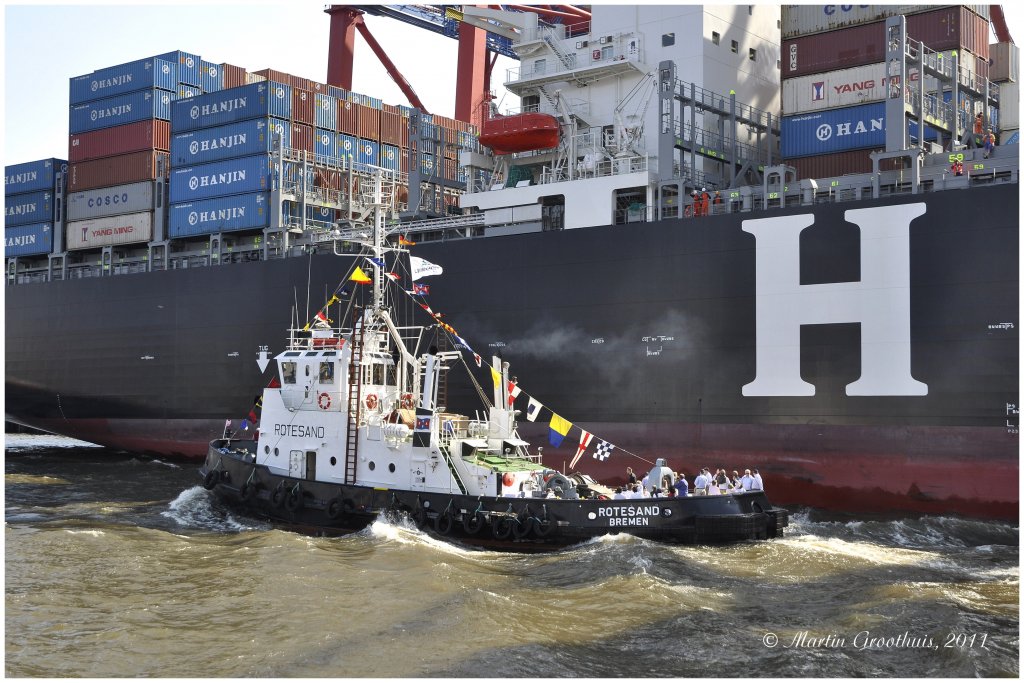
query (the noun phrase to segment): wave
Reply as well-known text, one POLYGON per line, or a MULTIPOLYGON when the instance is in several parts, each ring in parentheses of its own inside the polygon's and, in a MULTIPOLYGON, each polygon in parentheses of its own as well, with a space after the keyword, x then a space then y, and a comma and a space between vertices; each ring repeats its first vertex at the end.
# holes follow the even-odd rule
POLYGON ((4 439, 5 450, 36 450, 60 448, 74 448, 101 449, 105 447, 64 436, 45 434, 5 434, 4 439))
POLYGON ((168 504, 168 509, 159 513, 164 517, 170 519, 185 528, 210 531, 233 532, 269 529, 269 525, 242 521, 234 517, 227 509, 216 503, 213 495, 201 486, 194 486, 183 491, 168 504))

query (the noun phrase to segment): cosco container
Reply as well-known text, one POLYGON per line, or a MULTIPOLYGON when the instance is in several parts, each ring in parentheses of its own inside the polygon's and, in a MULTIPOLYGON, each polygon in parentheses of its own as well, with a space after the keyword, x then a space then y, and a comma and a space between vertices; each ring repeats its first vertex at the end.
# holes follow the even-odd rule
POLYGON ((155 150, 168 151, 170 143, 170 123, 164 120, 153 119, 69 136, 68 160, 73 163, 145 150, 155 150))
POLYGON ((5 227, 35 223, 54 222, 55 197, 52 191, 38 191, 22 194, 5 196, 4 221, 5 227))
POLYGON ((27 225, 5 228, 5 245, 4 254, 5 258, 45 254, 52 252, 53 224, 48 222, 46 223, 27 225))
POLYGON ((153 89, 135 92, 77 105, 71 108, 69 129, 71 134, 79 133, 122 125, 144 120, 157 119, 170 120, 171 102, 177 98, 176 94, 168 91, 153 89))
POLYGON ((178 82, 182 84, 191 85, 201 87, 202 83, 201 78, 201 61, 200 56, 180 51, 174 51, 156 56, 162 59, 178 64, 178 82))
POLYGON ((169 209, 168 220, 169 237, 174 238, 210 234, 221 232, 266 228, 270 226, 270 197, 268 192, 242 194, 171 205, 169 209))
MULTIPOLYGON (((825 154, 863 148, 884 149, 886 128, 885 102, 783 117, 780 130, 781 154, 784 159, 825 154)), ((916 121, 909 121, 909 135, 916 138, 918 125, 916 121)), ((934 130, 926 125, 926 139, 935 139, 936 134, 934 130)))
POLYGON ((67 187, 68 192, 76 192, 98 188, 109 187, 155 179, 161 174, 166 177, 169 167, 167 152, 148 150, 76 163, 69 165, 67 187))
POLYGON ((199 95, 171 107, 171 127, 172 133, 194 130, 231 123, 248 119, 272 116, 284 119, 291 119, 291 87, 283 84, 266 81, 228 90, 199 95))
POLYGON ((394 145, 386 144, 380 144, 380 151, 379 165, 396 173, 399 171, 400 155, 400 148, 394 145))
MULTIPOLYGON (((885 63, 878 63, 858 67, 787 79, 782 82, 782 113, 786 115, 865 104, 887 99, 885 63)), ((968 51, 961 51, 960 67, 973 72, 975 58, 968 51)), ((917 68, 908 65, 909 82, 916 88, 920 80, 917 68)), ((927 77, 926 88, 928 92, 934 92, 937 85, 934 78, 927 77)), ((459 133, 460 146, 468 134, 459 133)), ((952 59, 951 52, 946 52, 943 57, 952 59)))
POLYGON ((224 74, 220 65, 204 61, 200 61, 200 78, 202 91, 206 93, 216 92, 224 89, 224 74))
POLYGON ((292 87, 292 119, 297 122, 306 124, 312 126, 316 124, 316 104, 313 92, 304 88, 292 87))
POLYGON ((379 144, 377 141, 360 139, 357 150, 356 162, 361 164, 372 165, 379 165, 379 144))
POLYGON ((226 159, 264 154, 273 151, 273 140, 275 132, 283 137, 283 147, 288 148, 290 137, 290 123, 278 119, 260 118, 215 127, 177 133, 172 136, 170 154, 171 162, 174 167, 208 163, 226 159))
POLYGON ((149 58, 98 70, 92 73, 71 78, 69 103, 73 106, 90 101, 102 99, 137 91, 159 89, 173 92, 178 88, 177 64, 162 59, 149 58))
POLYGON ((208 198, 264 191, 270 190, 273 166, 269 155, 263 154, 193 166, 173 169, 170 175, 170 204, 182 203, 208 198))
MULTIPOLYGON (((831 71, 885 61, 886 42, 885 37, 885 21, 784 40, 781 58, 783 79, 787 78, 831 71)), ((907 17, 907 31, 910 38, 922 42, 930 49, 937 51, 967 49, 979 58, 979 74, 987 77, 987 70, 981 71, 981 61, 987 66, 989 50, 988 39, 988 22, 963 6, 954 6, 907 17)))
POLYGON ((144 181, 124 185, 72 193, 67 196, 66 207, 67 221, 75 221, 129 213, 149 211, 154 210, 154 181, 144 181))
POLYGON ((935 10, 936 5, 783 5, 781 10, 782 38, 787 39, 846 28, 857 25, 878 22, 892 16, 909 15, 935 10))
POLYGON ((9 195, 41 190, 53 190, 55 182, 55 173, 63 173, 67 171, 67 161, 53 158, 44 159, 5 166, 5 195, 9 195))
POLYGON ((66 245, 69 250, 89 249, 110 246, 150 241, 152 238, 153 212, 139 212, 80 221, 68 222, 66 228, 66 245))
POLYGON ((319 157, 337 157, 337 134, 332 131, 320 128, 316 128, 315 135, 314 153, 319 157))
POLYGON ((337 99, 325 93, 316 93, 315 97, 316 119, 315 123, 318 128, 327 129, 335 132, 337 128, 337 99))

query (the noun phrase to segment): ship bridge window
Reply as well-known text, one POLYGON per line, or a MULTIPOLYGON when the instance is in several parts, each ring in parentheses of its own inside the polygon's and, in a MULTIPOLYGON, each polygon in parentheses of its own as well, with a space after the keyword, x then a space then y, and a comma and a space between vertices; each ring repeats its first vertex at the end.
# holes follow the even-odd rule
POLYGON ((675 44, 675 36, 674 32, 672 33, 667 33, 662 35, 662 46, 665 47, 671 46, 675 44))
POLYGON ((716 46, 720 44, 720 39, 721 37, 719 32, 715 31, 713 31, 711 37, 712 43, 716 46))
POLYGON ((313 356, 318 356, 320 352, 316 351, 310 351, 305 353, 306 357, 313 356))
POLYGON ((337 356, 337 352, 333 351, 328 351, 321 354, 325 357, 335 357, 337 356))
POLYGON ((756 61, 757 53, 756 49, 750 47, 748 56, 751 61, 756 61))
POLYGON ((284 362, 281 364, 282 382, 285 384, 296 384, 296 362, 284 362))
POLYGON ((293 351, 291 352, 287 352, 282 355, 285 357, 296 357, 301 355, 301 353, 297 351, 293 351))
POLYGON ((334 363, 330 362, 321 362, 319 370, 319 382, 322 384, 334 384, 334 363))
POLYGON ((734 53, 738 53, 738 43, 736 40, 732 40, 731 43, 731 52, 734 53))

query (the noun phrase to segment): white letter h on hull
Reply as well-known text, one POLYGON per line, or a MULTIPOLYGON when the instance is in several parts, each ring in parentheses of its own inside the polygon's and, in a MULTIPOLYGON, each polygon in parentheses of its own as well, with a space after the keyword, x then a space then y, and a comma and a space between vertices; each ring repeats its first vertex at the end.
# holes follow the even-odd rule
POLYGON ((924 203, 918 203, 845 211, 846 220, 860 227, 861 281, 808 285, 800 285, 799 234, 815 221, 813 215, 797 215, 744 221, 742 229, 756 237, 756 378, 742 389, 743 396, 814 396, 816 387, 800 378, 800 325, 810 324, 861 323, 861 378, 845 387, 848 396, 927 396, 928 386, 911 377, 909 261, 909 231, 911 221, 926 212, 924 203))

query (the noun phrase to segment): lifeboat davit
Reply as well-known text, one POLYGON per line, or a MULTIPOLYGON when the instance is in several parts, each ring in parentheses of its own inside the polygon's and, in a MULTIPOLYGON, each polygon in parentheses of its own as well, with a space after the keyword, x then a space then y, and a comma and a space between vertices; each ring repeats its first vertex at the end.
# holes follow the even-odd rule
POLYGON ((552 148, 558 146, 559 136, 559 123, 553 115, 534 112, 524 113, 487 119, 483 124, 479 139, 480 143, 498 154, 504 154, 552 148))

